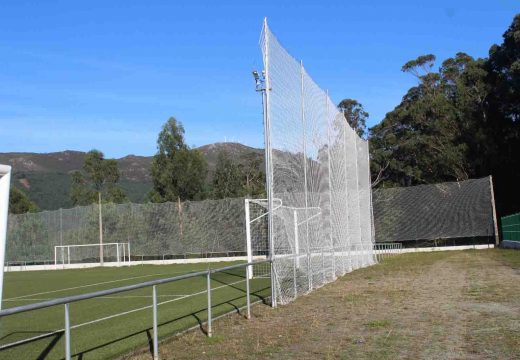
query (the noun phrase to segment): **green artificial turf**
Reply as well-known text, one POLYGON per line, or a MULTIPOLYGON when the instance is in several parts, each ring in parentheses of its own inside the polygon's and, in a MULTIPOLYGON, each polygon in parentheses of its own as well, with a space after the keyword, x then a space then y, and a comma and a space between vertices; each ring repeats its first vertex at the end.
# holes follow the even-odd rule
MULTIPOLYGON (((71 270, 13 272, 5 273, 3 309, 46 300, 128 285, 207 269, 208 264, 188 264, 184 265, 141 265, 119 268, 98 268, 71 270)), ((73 357, 84 359, 101 359, 112 358, 151 343, 152 331, 152 309, 148 308, 71 330, 71 344, 73 357)), ((158 307, 159 338, 164 337, 205 322, 207 318, 206 276, 202 276, 157 286, 158 303, 178 299, 158 307), (181 296, 192 294, 185 298, 181 296)), ((70 305, 71 326, 140 308, 152 304, 152 287, 74 303, 70 305)), ((64 327, 64 304, 53 307, 0 318, 0 345, 60 329, 64 327)), ((245 291, 245 268, 212 274, 212 313, 213 317, 238 309, 246 304, 245 291)), ((64 357, 64 333, 60 332, 46 338, 0 351, 0 359, 60 359, 64 357)), ((270 296, 270 283, 268 277, 256 277, 251 282, 251 302, 270 296)), ((220 268, 234 263, 212 263, 210 268, 220 268)), ((264 264, 256 267, 268 266, 264 264)))

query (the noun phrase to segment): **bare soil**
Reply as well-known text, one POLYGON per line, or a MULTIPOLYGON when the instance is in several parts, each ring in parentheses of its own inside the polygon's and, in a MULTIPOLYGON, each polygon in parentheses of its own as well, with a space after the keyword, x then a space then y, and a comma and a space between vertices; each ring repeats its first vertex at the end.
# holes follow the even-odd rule
MULTIPOLYGON (((372 267, 355 271, 287 305, 273 309, 265 305, 258 305, 253 308, 253 319, 247 320, 239 313, 214 322, 213 337, 208 339, 200 330, 163 341, 160 345, 161 359, 360 359, 520 359, 520 251, 491 249, 408 254, 396 256, 372 267)), ((151 355, 148 347, 128 356, 127 359, 150 359, 151 355)))

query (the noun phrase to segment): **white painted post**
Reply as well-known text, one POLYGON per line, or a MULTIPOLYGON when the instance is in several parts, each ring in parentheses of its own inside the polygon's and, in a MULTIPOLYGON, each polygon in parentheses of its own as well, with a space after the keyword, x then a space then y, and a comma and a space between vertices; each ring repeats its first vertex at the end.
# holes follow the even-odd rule
POLYGON ((118 268, 120 265, 120 248, 119 250, 120 244, 116 244, 116 250, 117 264, 118 268))
POLYGON ((208 315, 207 324, 207 336, 210 337, 212 336, 212 315, 211 288, 211 272, 212 271, 208 270, 207 275, 207 317, 208 315))
POLYGON ((70 246, 67 246, 67 262, 70 266, 70 246))
POLYGON ((6 248, 7 234, 8 217, 9 199, 10 185, 11 171, 11 167, 7 165, 0 165, 0 310, 2 307, 3 279, 4 275, 4 269, 6 248))
POLYGON ((131 261, 131 257, 130 246, 130 242, 127 243, 128 251, 128 265, 130 265, 131 261))
POLYGON ((295 244, 294 242, 295 250, 295 258, 296 268, 299 269, 300 267, 299 239, 298 223, 298 219, 297 210, 293 210, 294 228, 294 236, 295 244))
POLYGON ((54 250, 54 259, 55 269, 57 269, 57 247, 55 247, 54 250))
POLYGON ((100 266, 103 266, 104 264, 103 242, 103 233, 102 214, 101 195, 100 191, 98 194, 98 198, 99 218, 99 232, 100 252, 99 250, 100 258, 100 266))
POLYGON ((157 305, 157 290, 155 284, 152 288, 153 312, 153 358, 154 360, 158 360, 159 359, 158 348, 158 326, 157 305))
POLYGON ((274 267, 273 262, 275 258, 275 249, 273 239, 273 187, 272 159, 271 161, 272 151, 270 133, 270 95, 271 87, 269 73, 269 31, 267 23, 267 18, 264 18, 263 31, 265 35, 264 50, 265 89, 262 93, 262 99, 264 123, 265 153, 266 175, 266 187, 268 198, 268 226, 269 248, 270 249, 269 256, 271 263, 271 299, 272 307, 276 307, 276 291, 274 267), (265 98, 265 106, 264 103, 264 96, 265 98))
MULTIPOLYGON (((249 199, 244 199, 245 206, 245 210, 246 232, 246 242, 247 258, 247 262, 250 263, 253 261, 252 250, 251 238, 250 221, 250 207, 249 209, 250 204, 249 199)), ((248 279, 252 279, 253 275, 253 270, 251 266, 248 266, 248 270, 247 273, 248 279)))
POLYGON ((250 273, 249 275, 250 270, 250 266, 246 266, 246 296, 247 312, 247 316, 246 314, 247 319, 251 319, 250 300, 250 283, 249 278, 250 280, 250 273))
POLYGON ((64 318, 65 326, 65 359, 67 360, 71 360, 71 345, 70 324, 70 316, 69 305, 68 303, 64 305, 65 311, 65 320, 64 318))

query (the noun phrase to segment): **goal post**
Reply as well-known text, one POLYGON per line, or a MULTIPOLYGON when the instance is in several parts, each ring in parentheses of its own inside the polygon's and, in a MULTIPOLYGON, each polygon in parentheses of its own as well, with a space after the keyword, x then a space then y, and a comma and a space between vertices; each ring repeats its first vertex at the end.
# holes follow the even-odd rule
POLYGON ((130 243, 127 242, 123 243, 84 244, 74 245, 59 245, 54 247, 54 262, 56 270, 60 265, 64 268, 71 267, 75 267, 72 265, 95 266, 101 266, 105 265, 110 266, 121 266, 130 265, 130 260, 131 256, 130 251, 130 243), (104 254, 102 259, 99 254, 104 254))
POLYGON ((9 206, 9 193, 10 189, 11 167, 7 165, 0 165, 0 263, 1 267, 0 272, 0 309, 2 308, 3 282, 4 268, 6 248, 7 230, 7 225, 9 206))

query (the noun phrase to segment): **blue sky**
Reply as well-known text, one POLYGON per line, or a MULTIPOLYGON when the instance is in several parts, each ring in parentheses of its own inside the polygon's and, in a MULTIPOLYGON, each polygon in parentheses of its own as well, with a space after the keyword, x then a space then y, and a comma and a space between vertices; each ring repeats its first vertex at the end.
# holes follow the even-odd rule
POLYGON ((440 61, 462 50, 475 57, 485 57, 492 43, 501 43, 501 37, 520 8, 518 0, 484 1, 281 1, 83 1, 0 1, 0 152, 22 151, 41 152, 100 149, 109 157, 119 157, 127 154, 152 155, 156 149, 156 138, 162 124, 173 115, 185 125, 187 142, 194 146, 223 141, 237 141, 255 147, 263 147, 261 107, 250 73, 253 68, 262 69, 258 41, 263 17, 267 16, 271 29, 293 56, 303 60, 307 70, 321 87, 328 90, 334 102, 349 97, 359 100, 370 114, 369 126, 378 123, 400 100, 407 89, 415 83, 412 77, 399 71, 403 63, 421 54, 434 53, 440 61))

